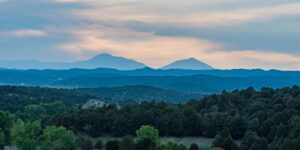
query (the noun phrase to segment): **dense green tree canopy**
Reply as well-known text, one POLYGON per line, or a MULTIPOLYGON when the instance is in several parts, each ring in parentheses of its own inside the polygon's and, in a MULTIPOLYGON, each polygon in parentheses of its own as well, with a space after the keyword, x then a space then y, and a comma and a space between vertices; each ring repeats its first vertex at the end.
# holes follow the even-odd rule
POLYGON ((14 123, 15 116, 14 116, 11 114, 7 112, 4 112, 0 110, 0 134, 1 138, 0 145, 2 147, 6 144, 7 144, 11 141, 11 137, 10 132, 12 125, 13 127, 13 121, 14 123))
POLYGON ((239 140, 244 138, 246 133, 250 131, 255 132, 262 142, 266 141, 271 146, 282 148, 284 144, 296 145, 298 138, 295 134, 298 130, 297 129, 298 116, 300 116, 300 88, 296 86, 290 88, 274 89, 264 88, 260 91, 256 91, 252 88, 241 90, 236 90, 230 93, 224 91, 218 95, 214 94, 206 97, 199 101, 193 100, 185 104, 175 104, 148 102, 143 102, 139 104, 132 104, 120 108, 113 105, 106 106, 102 108, 73 111, 70 111, 59 115, 46 118, 42 121, 46 125, 61 125, 73 130, 75 132, 81 132, 92 133, 91 136, 99 136, 103 134, 110 134, 120 136, 124 136, 130 134, 135 136, 135 131, 139 129, 142 125, 150 125, 158 129, 161 136, 201 136, 213 138, 224 130, 228 131, 231 137, 235 140, 239 140), (90 128, 85 128, 87 126, 90 128))
POLYGON ((146 139, 148 139, 152 141, 150 142, 156 143, 159 138, 159 133, 158 129, 155 128, 151 126, 145 125, 144 124, 141 128, 136 131, 137 139, 138 141, 142 141, 146 139))
POLYGON ((17 120, 17 121, 13 126, 11 130, 12 142, 18 149, 23 150, 34 150, 38 148, 38 137, 41 132, 41 126, 39 122, 24 122, 21 120, 17 120))
MULTIPOLYGON (((54 96, 51 90, 48 91, 37 88, 25 88, 25 90, 19 87, 14 88, 10 87, 4 88, 4 91, 0 91, 4 96, 0 97, 1 109, 8 110, 12 113, 0 111, 0 148, 13 143, 21 149, 27 147, 34 148, 38 139, 38 147, 42 149, 64 149, 73 148, 75 140, 74 134, 85 134, 95 138, 104 135, 126 136, 124 135, 137 135, 137 140, 135 144, 135 149, 150 149, 157 148, 158 131, 161 136, 176 136, 180 137, 187 136, 206 137, 215 138, 217 135, 216 145, 228 149, 228 147, 235 148, 236 139, 241 141, 240 149, 260 149, 264 150, 271 149, 279 150, 294 149, 300 149, 300 135, 300 88, 296 86, 290 88, 274 89, 266 88, 256 91, 252 88, 230 92, 223 91, 221 94, 214 94, 206 97, 201 100, 193 100, 183 104, 171 104, 162 102, 158 103, 154 102, 142 102, 138 104, 131 104, 121 107, 117 105, 106 105, 100 108, 80 109, 80 97, 75 99, 78 103, 65 100, 70 96, 63 94, 66 90, 62 90, 59 95, 55 89, 54 96), (222 131, 227 131, 227 136, 219 137, 222 131), (16 121, 18 117, 25 121, 16 121), (64 100, 57 101, 58 96, 64 100), (42 125, 38 125, 36 121, 40 121, 42 125)), ((132 141, 124 139, 123 144, 121 139, 117 146, 128 145, 132 145, 132 141)), ((87 143, 92 144, 89 142, 82 142, 83 146, 87 143)), ((178 148, 185 149, 176 143, 178 148)), ((105 147, 106 141, 102 147, 105 147)))
POLYGON ((69 131, 65 128, 63 127, 49 126, 43 130, 43 133, 40 138, 40 146, 42 150, 69 150, 74 145, 75 141, 75 135, 71 132, 69 131))

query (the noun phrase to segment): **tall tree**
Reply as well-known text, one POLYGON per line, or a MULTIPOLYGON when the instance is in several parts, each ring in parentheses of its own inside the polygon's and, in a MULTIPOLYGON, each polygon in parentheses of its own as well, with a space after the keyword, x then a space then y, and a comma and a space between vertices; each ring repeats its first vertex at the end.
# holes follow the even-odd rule
POLYGON ((235 117, 229 124, 229 130, 230 134, 235 140, 243 138, 247 129, 247 124, 246 122, 242 117, 238 116, 239 117, 235 117))
POLYGON ((73 132, 69 131, 65 128, 63 127, 49 126, 45 129, 44 128, 43 133, 40 138, 40 146, 42 150, 69 150, 74 145, 75 141, 75 134, 74 136, 73 132))
POLYGON ((38 148, 38 137, 41 131, 41 126, 39 122, 24 122, 21 120, 17 120, 17 121, 13 126, 11 130, 12 143, 19 149, 22 150, 34 150, 38 148))
POLYGON ((228 132, 228 131, 225 130, 219 135, 218 136, 214 142, 213 141, 212 148, 221 148, 225 150, 238 150, 239 148, 235 142, 233 140, 231 136, 228 132))
POLYGON ((1 111, 0 112, 0 130, 3 135, 3 141, 0 142, 1 145, 0 145, 2 148, 5 144, 9 144, 11 140, 10 133, 11 127, 12 129, 14 119, 15 117, 11 114, 7 112, 1 111))
POLYGON ((266 139, 258 137, 257 133, 255 132, 250 131, 248 132, 247 132, 241 143, 241 145, 240 149, 243 150, 255 149, 256 150, 268 150, 268 144, 266 139))

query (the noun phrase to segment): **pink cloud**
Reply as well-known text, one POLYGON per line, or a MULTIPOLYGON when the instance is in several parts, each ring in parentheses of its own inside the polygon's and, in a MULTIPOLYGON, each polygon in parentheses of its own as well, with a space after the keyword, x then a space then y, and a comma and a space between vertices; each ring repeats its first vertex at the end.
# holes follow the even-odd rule
MULTIPOLYGON (((171 4, 167 5, 166 3, 159 5, 154 1, 150 3, 134 3, 119 5, 114 5, 107 7, 103 7, 102 2, 97 2, 93 1, 95 5, 91 8, 80 10, 73 11, 72 14, 78 17, 95 21, 136 21, 149 23, 166 24, 173 24, 190 25, 201 26, 224 25, 232 25, 250 22, 261 21, 287 16, 296 15, 300 15, 300 3, 292 3, 259 7, 233 8, 229 10, 199 9, 194 9, 193 5, 188 5, 185 7, 181 7, 179 8, 175 7, 171 4)), ((199 1, 197 2, 193 1, 187 4, 204 4, 209 3, 206 1, 203 2, 199 1)), ((218 3, 214 1, 210 3, 218 3)), ((218 4, 223 3, 225 2, 223 1, 218 4)))
POLYGON ((178 59, 193 57, 208 63, 214 67, 222 69, 234 68, 257 68, 270 69, 275 68, 288 70, 289 69, 294 69, 296 70, 300 68, 300 56, 274 52, 256 51, 251 50, 241 51, 222 51, 223 45, 202 39, 198 39, 187 37, 165 36, 159 36, 152 33, 132 31, 127 29, 113 28, 85 27, 87 28, 73 29, 69 31, 78 39, 74 41, 62 44, 60 48, 69 53, 83 59, 102 52, 105 52, 130 58, 143 62, 151 67, 158 68, 178 59))
POLYGON ((221 46, 217 44, 209 41, 184 37, 158 36, 152 33, 139 32, 133 31, 127 29, 103 28, 96 28, 92 27, 85 30, 81 29, 81 30, 74 29, 70 32, 78 39, 76 41, 68 43, 61 45, 61 48, 73 54, 81 56, 85 53, 99 53, 104 50, 108 51, 113 54, 119 55, 135 59, 143 62, 154 67, 158 67, 163 64, 167 63, 175 59, 193 56, 198 56, 198 54, 211 49, 215 49, 221 46))
POLYGON ((18 37, 39 37, 46 36, 47 34, 47 33, 41 30, 29 29, 21 29, 23 30, 18 30, 7 32, 5 32, 5 35, 13 36, 18 37))

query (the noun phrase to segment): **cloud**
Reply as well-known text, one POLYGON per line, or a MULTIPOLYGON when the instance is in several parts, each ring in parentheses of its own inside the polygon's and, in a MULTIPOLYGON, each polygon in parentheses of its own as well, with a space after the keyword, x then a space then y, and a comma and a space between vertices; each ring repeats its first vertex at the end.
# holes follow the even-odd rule
POLYGON ((87 3, 88 2, 89 3, 94 1, 92 0, 53 0, 54 2, 61 3, 87 3))
POLYGON ((89 27, 85 29, 81 28, 70 31, 77 39, 77 40, 67 43, 61 45, 60 48, 78 56, 84 56, 84 54, 96 54, 102 52, 108 52, 113 54, 127 57, 141 61, 146 63, 149 65, 157 67, 174 59, 178 59, 184 57, 189 57, 195 55, 200 52, 221 47, 217 44, 206 40, 195 39, 183 37, 162 36, 158 36, 152 33, 131 31, 127 29, 113 28, 107 28, 89 27))
POLYGON ((210 63, 218 68, 226 69, 243 68, 247 68, 251 69, 255 68, 270 69, 296 70, 299 70, 300 66, 300 55, 292 55, 285 53, 276 52, 256 51, 250 50, 242 51, 236 50, 238 51, 229 51, 231 52, 223 51, 217 51, 210 53, 209 52, 206 56, 207 58, 210 63))
POLYGON ((156 35, 148 32, 139 32, 126 29, 101 27, 101 28, 92 26, 82 28, 69 30, 77 39, 75 40, 61 45, 60 48, 76 56, 81 59, 85 59, 91 56, 102 52, 106 52, 138 60, 152 67, 157 68, 176 60, 190 57, 194 57, 211 65, 217 68, 223 69, 234 68, 256 68, 271 69, 275 68, 288 70, 289 69, 293 69, 295 70, 300 68, 300 56, 277 52, 272 52, 248 50, 242 51, 237 50, 227 51, 221 50, 223 49, 223 45, 214 42, 201 39, 185 37, 163 36, 156 35))
MULTIPOLYGON (((209 3, 206 1, 202 2, 198 2, 193 1, 184 7, 186 5, 181 6, 177 3, 165 3, 158 5, 156 0, 151 3, 149 2, 144 3, 137 1, 134 3, 126 3, 122 4, 103 7, 105 5, 101 5, 100 6, 101 2, 93 2, 94 6, 90 8, 86 9, 73 11, 73 15, 86 19, 89 19, 93 21, 118 21, 120 22, 133 21, 156 24, 178 24, 190 26, 224 26, 241 24, 251 22, 264 21, 283 17, 288 16, 295 16, 300 14, 300 2, 266 6, 248 7, 240 7, 229 9, 209 9, 209 4, 206 9, 201 7, 197 9, 191 4, 204 4, 209 3), (178 7, 171 7, 175 5, 178 7)), ((220 4, 225 1, 221 1, 218 3, 216 1, 212 1, 211 4, 220 4)))
POLYGON ((153 67, 159 67, 178 59, 195 57, 218 68, 257 68, 300 69, 300 59, 298 45, 300 37, 300 32, 299 28, 300 4, 298 0, 275 1, 271 0, 247 0, 243 1, 233 0, 190 0, 186 1, 178 0, 115 0, 111 1, 103 0, 29 0, 24 4, 16 0, 6 0, 6 3, 1 3, 0 16, 0 23, 1 49, 9 49, 9 52, 0 50, 1 58, 6 58, 18 59, 22 58, 71 61, 75 59, 85 59, 101 52, 106 52, 131 58, 144 62, 153 67), (17 55, 24 52, 24 56, 17 55))
POLYGON ((40 37, 45 36, 48 34, 45 31, 32 29, 20 29, 22 30, 18 30, 6 32, 3 34, 5 35, 17 37, 40 37))
POLYGON ((300 14, 300 3, 290 3, 292 4, 287 4, 271 6, 263 7, 250 8, 242 9, 238 9, 230 11, 220 11, 208 13, 209 14, 199 15, 195 14, 195 17, 191 16, 191 18, 199 17, 203 17, 205 16, 210 19, 206 21, 209 22, 217 24, 222 25, 222 23, 226 24, 226 23, 230 24, 239 23, 244 23, 251 22, 264 21, 272 19, 277 18, 288 16, 295 16, 300 14))

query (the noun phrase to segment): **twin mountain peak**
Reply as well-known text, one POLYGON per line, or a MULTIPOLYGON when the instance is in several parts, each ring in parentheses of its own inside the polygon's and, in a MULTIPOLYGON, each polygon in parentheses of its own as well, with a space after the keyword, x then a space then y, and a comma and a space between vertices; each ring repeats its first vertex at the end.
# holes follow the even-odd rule
MULTIPOLYGON (((144 64, 134 60, 122 57, 114 56, 110 54, 106 53, 102 53, 90 59, 84 61, 80 61, 69 63, 48 62, 32 61, 0 61, 0 68, 19 69, 64 69, 77 68, 86 69, 105 68, 109 68, 121 70, 132 70, 136 69, 147 68, 148 67, 144 64)), ((194 58, 188 58, 190 59, 185 59, 176 61, 172 63, 161 68, 159 69, 174 69, 197 70, 208 70, 213 69, 213 67, 194 58)))

